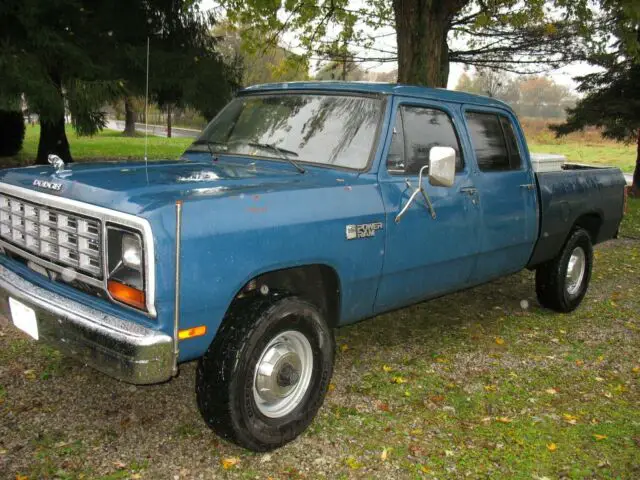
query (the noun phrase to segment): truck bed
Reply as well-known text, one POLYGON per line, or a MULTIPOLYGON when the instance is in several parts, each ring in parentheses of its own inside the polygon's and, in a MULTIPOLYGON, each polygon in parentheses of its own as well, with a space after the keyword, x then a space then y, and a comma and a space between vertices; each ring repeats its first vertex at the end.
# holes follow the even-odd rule
POLYGON ((566 164, 561 171, 536 173, 537 184, 540 202, 539 207, 539 237, 527 267, 532 268, 553 258, 561 249, 569 234, 577 224, 591 232, 593 244, 613 238, 617 233, 623 213, 625 178, 619 168, 602 168, 583 165, 566 164))

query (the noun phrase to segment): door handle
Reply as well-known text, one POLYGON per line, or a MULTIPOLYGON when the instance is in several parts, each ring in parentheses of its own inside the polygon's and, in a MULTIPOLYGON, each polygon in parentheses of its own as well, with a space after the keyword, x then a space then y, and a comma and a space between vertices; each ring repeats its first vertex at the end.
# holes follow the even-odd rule
POLYGON ((521 188, 529 190, 534 190, 535 186, 535 184, 521 184, 520 187, 521 188))
POLYGON ((467 187, 463 187, 459 189, 460 193, 471 195, 473 195, 477 194, 477 188, 469 186, 467 187))

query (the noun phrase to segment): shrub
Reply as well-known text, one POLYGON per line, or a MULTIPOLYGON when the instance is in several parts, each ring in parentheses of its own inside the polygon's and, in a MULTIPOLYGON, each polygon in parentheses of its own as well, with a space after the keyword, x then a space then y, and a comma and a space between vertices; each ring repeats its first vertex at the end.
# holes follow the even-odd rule
POLYGON ((0 157, 5 156, 12 156, 18 153, 22 148, 25 132, 25 126, 22 113, 19 111, 14 111, 0 110, 0 157))

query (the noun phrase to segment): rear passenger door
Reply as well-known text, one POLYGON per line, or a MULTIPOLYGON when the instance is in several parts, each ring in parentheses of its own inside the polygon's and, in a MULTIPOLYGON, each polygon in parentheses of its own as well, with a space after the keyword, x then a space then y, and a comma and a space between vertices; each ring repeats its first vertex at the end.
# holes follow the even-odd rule
POLYGON ((535 178, 530 166, 525 145, 518 134, 519 130, 513 116, 505 111, 496 109, 478 110, 469 107, 463 109, 466 125, 470 138, 477 167, 474 183, 477 190, 481 218, 480 239, 480 250, 477 265, 472 277, 473 283, 479 283, 520 270, 526 265, 535 244, 537 233, 537 198, 535 178))

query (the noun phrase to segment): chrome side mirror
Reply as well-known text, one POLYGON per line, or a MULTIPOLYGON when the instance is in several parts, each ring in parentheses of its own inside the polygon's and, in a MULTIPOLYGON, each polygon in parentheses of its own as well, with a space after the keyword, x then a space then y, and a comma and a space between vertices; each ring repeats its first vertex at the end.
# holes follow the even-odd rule
POLYGON ((455 150, 451 147, 436 146, 431 148, 429 154, 429 163, 428 176, 430 184, 436 186, 450 187, 454 184, 455 176, 455 168, 456 154, 455 150))

